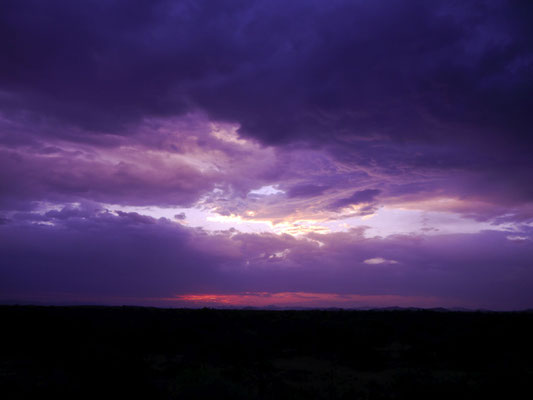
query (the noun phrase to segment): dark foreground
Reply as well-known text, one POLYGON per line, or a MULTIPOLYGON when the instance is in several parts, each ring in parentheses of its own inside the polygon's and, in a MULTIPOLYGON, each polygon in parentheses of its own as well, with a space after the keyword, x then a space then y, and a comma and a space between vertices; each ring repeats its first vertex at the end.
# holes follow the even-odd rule
POLYGON ((117 399, 395 399, 467 399, 486 398, 531 399, 533 391, 533 313, 480 313, 421 311, 293 311, 177 310, 125 307, 30 307, 0 306, 1 327, 5 337, 1 340, 0 399, 62 398, 89 399, 113 397, 117 399))

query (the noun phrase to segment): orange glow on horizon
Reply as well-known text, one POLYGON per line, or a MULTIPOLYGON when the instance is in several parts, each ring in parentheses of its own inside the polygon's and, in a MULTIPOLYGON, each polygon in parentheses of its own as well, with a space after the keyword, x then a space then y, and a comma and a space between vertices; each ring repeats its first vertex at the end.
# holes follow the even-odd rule
POLYGON ((267 307, 271 306, 282 307, 342 307, 346 308, 357 307, 389 307, 393 306, 408 307, 434 307, 443 305, 454 306, 456 302, 451 302, 446 299, 434 297, 391 295, 369 295, 347 294, 300 292, 280 292, 276 293, 264 292, 245 292, 237 294, 185 294, 161 299, 162 301, 176 303, 176 305, 201 306, 243 307, 247 306, 256 307, 267 307))

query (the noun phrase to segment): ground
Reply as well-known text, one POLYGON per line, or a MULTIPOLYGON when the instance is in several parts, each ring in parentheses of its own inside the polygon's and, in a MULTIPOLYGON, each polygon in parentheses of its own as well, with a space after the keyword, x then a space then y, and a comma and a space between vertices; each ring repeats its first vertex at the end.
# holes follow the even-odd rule
POLYGON ((59 307, 3 306, 0 310, 4 336, 0 344, 0 394, 2 399, 77 398, 216 399, 418 399, 533 398, 533 313, 454 312, 439 310, 388 310, 366 311, 329 310, 290 311, 191 309, 164 309, 133 307, 59 307))

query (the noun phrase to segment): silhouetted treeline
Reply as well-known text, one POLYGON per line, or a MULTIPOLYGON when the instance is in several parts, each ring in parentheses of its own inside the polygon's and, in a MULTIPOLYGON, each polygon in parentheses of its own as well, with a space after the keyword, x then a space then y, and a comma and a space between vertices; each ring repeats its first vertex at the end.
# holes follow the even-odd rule
POLYGON ((192 309, 164 309, 129 307, 58 307, 0 306, 0 319, 4 337, 1 341, 0 399, 65 398, 84 399, 105 397, 159 399, 419 399, 533 398, 533 313, 452 312, 424 311, 284 311, 192 309))

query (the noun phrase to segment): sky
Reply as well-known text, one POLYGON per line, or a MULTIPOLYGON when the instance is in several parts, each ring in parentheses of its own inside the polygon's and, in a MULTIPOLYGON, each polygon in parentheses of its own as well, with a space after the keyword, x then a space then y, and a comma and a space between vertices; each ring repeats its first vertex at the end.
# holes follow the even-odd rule
POLYGON ((533 7, 532 1, 310 0, 185 1, 177 0, 49 0, 5 0, 0 3, 0 271, 0 302, 24 304, 98 304, 173 307, 406 307, 517 310, 533 308, 533 7))

